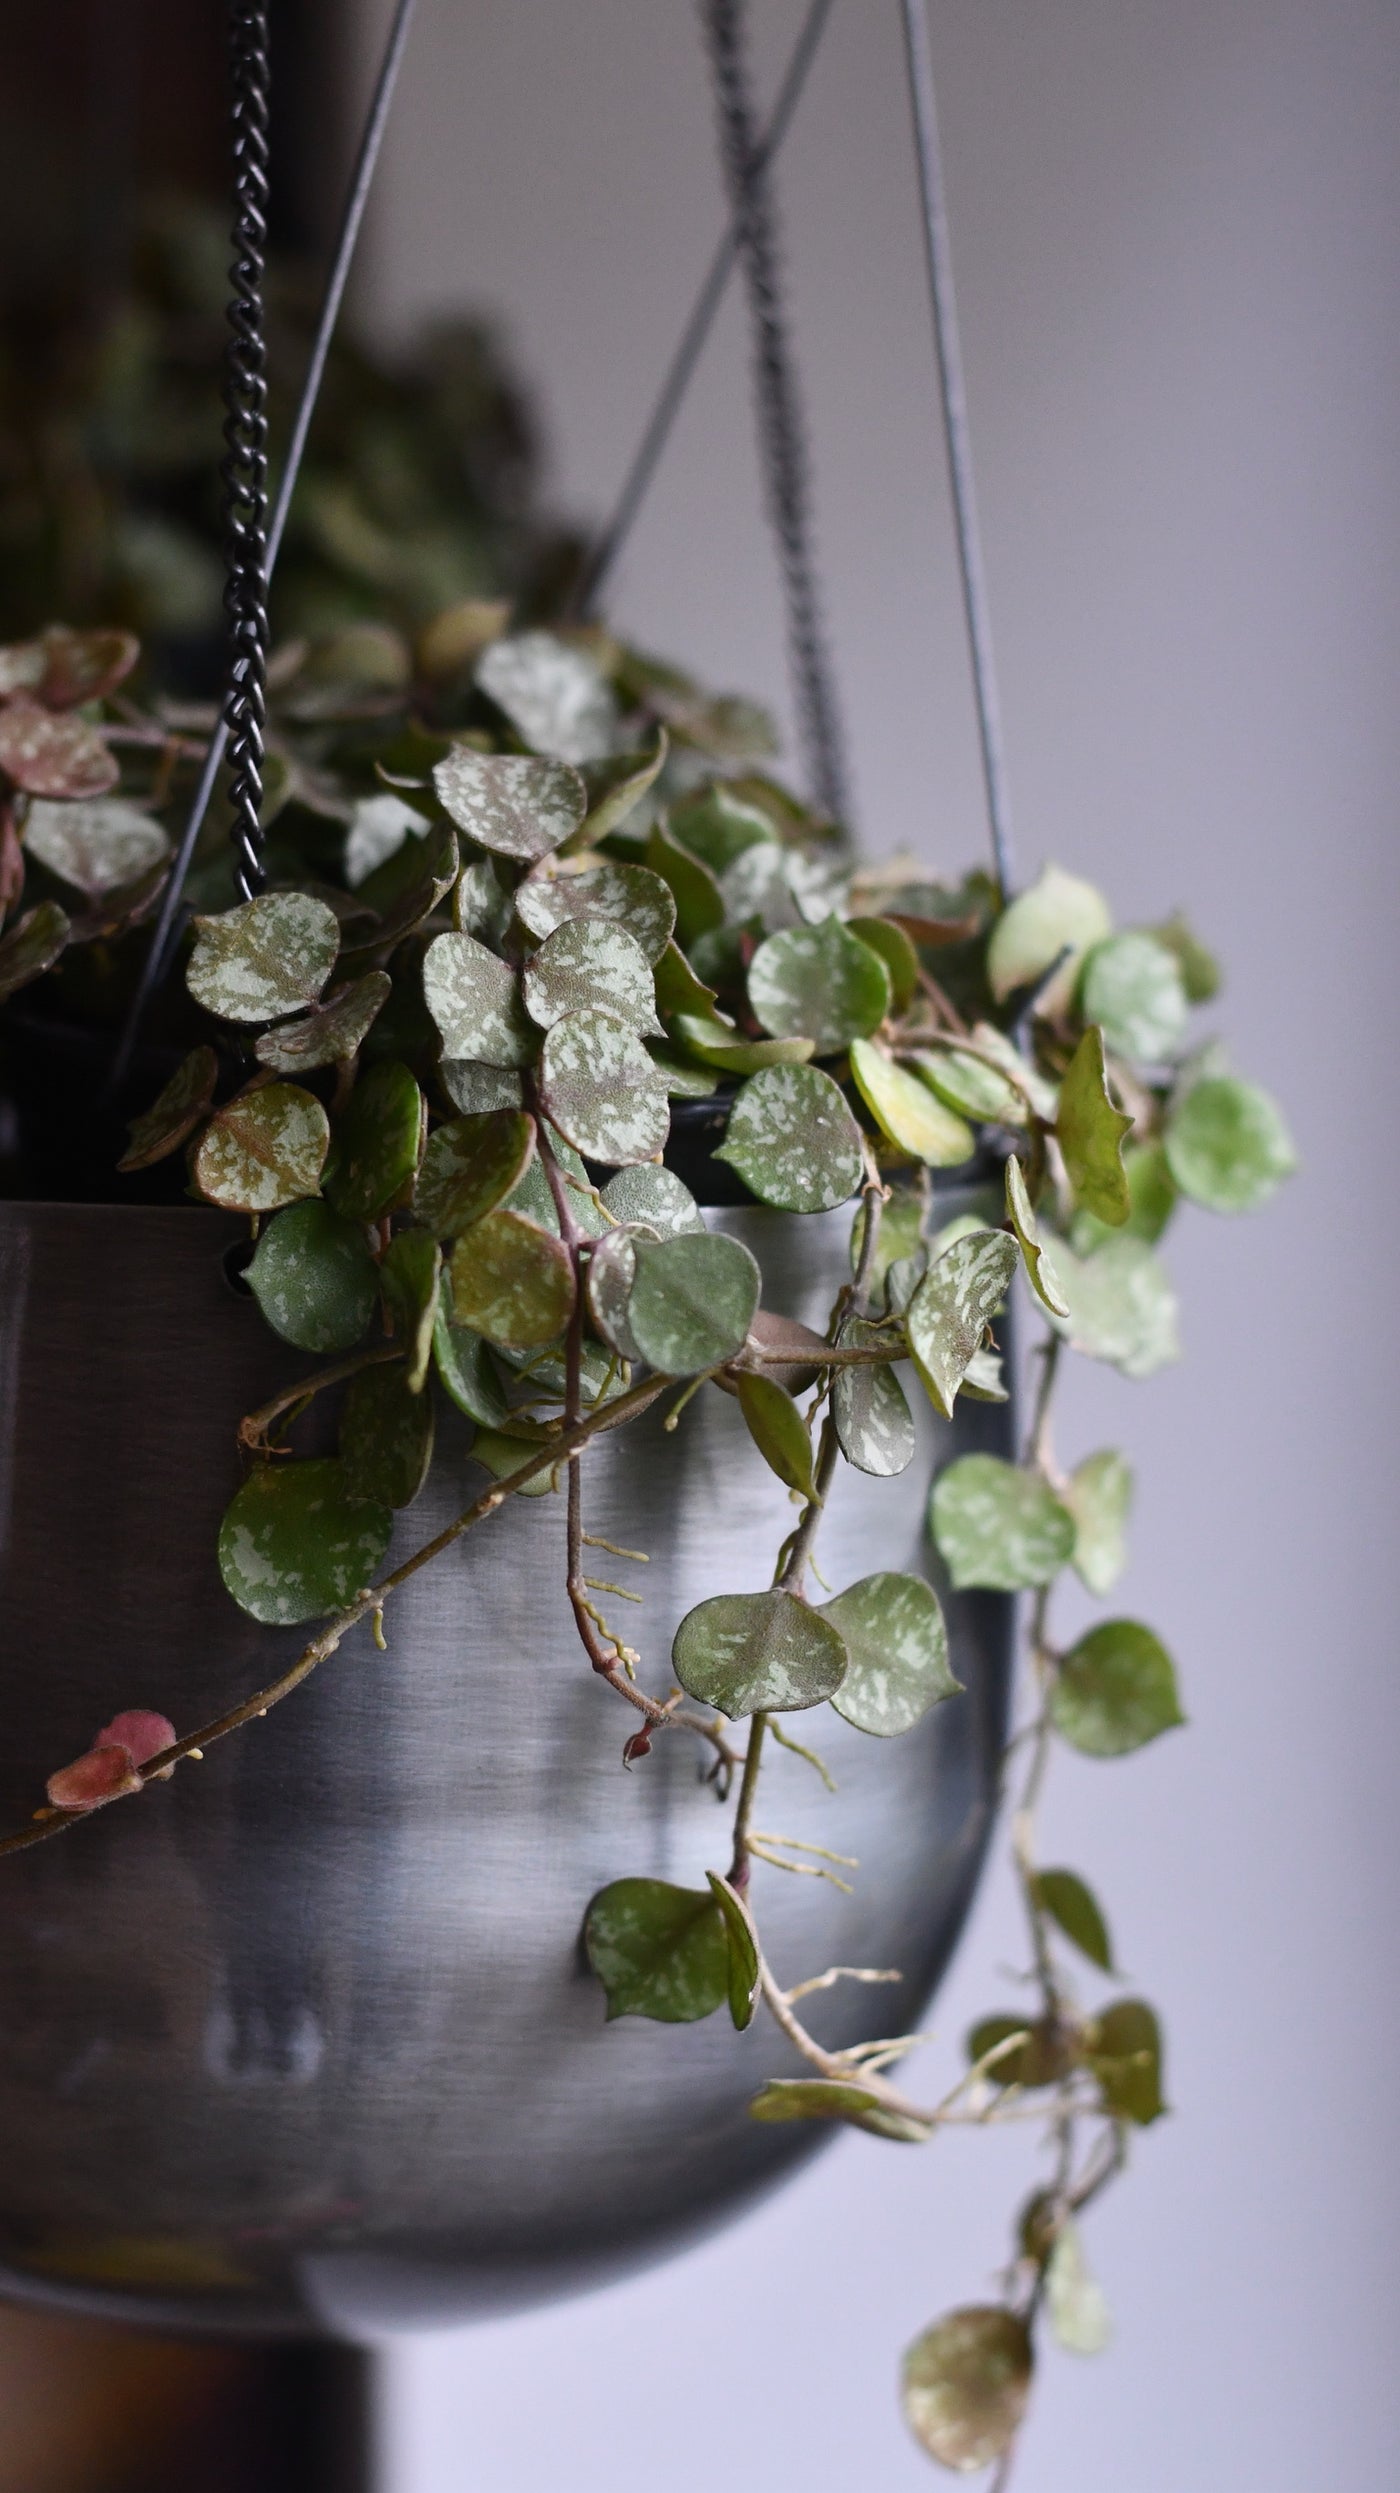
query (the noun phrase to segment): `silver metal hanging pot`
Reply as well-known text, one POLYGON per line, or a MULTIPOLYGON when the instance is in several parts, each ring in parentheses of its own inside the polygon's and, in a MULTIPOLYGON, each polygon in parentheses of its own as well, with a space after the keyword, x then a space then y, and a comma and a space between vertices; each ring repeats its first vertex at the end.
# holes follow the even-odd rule
MULTIPOLYGON (((773 2026, 605 2024, 603 1996, 579 1954, 582 1911, 600 1884, 633 1873, 697 1883, 726 1857, 727 1821, 701 1777, 709 1752, 676 1733, 630 1774, 619 1767, 629 1721, 580 1656, 562 1591, 562 1499, 515 1500, 397 1597, 382 1655, 363 1626, 297 1697, 164 1785, 0 1866, 0 2282, 23 2297, 183 2327, 360 2335, 541 2296, 673 2248, 799 2163, 815 2132, 752 2123, 745 2106, 762 2079, 796 2065, 773 2026)), ((236 1421, 288 1377, 288 1357, 222 1267, 244 1224, 206 1209, 0 1204, 0 1601, 8 1658, 0 1803, 14 1824, 117 1709, 148 1705, 188 1727, 262 1682, 303 1633, 257 1629, 225 1595, 213 1557, 219 1515, 237 1480, 236 1421)), ((764 1935, 780 1980, 838 1963, 900 1968, 900 1989, 843 1985, 813 2004, 813 2027, 835 2046, 915 2021, 954 1944, 979 1871, 1005 1732, 1012 1604, 943 1586, 961 1694, 899 1741, 868 1739, 824 1709, 798 1725, 838 1778, 832 1798, 802 1760, 777 1750, 764 1775, 764 1825, 858 1858, 853 1891, 762 1870, 764 1935)), ((793 1509, 748 1445, 735 1404, 714 1391, 695 1398, 671 1437, 655 1415, 599 1443, 587 1463, 590 1527, 651 1554, 637 1636, 652 1684, 663 1684, 676 1621, 709 1592, 764 1586, 793 1509)), ((843 1469, 818 1550, 834 1587, 879 1569, 937 1569, 924 1518, 934 1454, 1011 1449, 1009 1410, 976 1403, 940 1432, 925 1411, 916 1463, 892 1483, 843 1469)), ((766 1304, 822 1322, 846 1270, 848 1216, 797 1218, 748 1207, 709 1215, 759 1255, 766 1304)), ((401 1522, 397 1555, 426 1537, 479 1488, 465 1425, 448 1413, 429 1491, 401 1522)))

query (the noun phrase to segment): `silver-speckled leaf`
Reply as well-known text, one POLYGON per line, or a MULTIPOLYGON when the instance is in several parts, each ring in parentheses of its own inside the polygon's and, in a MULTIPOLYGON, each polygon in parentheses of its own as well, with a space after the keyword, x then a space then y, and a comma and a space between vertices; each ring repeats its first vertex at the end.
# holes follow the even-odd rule
POLYGON ((373 1583, 386 1553, 392 1529, 392 1515, 385 1506, 351 1497, 339 1461, 317 1459, 260 1465, 245 1482, 226 1511, 219 1533, 219 1564, 226 1587, 245 1612, 264 1624, 291 1625, 337 1611, 373 1583))
POLYGON ((1171 1174, 1183 1193, 1215 1212, 1230 1213, 1256 1208, 1297 1168, 1296 1153, 1280 1110, 1266 1092, 1237 1078, 1227 1077, 1198 1080, 1172 1108, 1166 1128, 1165 1147, 1171 1174))
POLYGON ((372 971, 342 988, 303 1017, 260 1033, 254 1051, 260 1063, 278 1072, 295 1073, 326 1065, 344 1063, 357 1054, 373 1022, 392 993, 392 980, 386 972, 372 971))
POLYGON ((937 1255, 908 1305, 906 1320, 910 1348, 920 1377, 937 1410, 951 1419, 957 1394, 978 1351, 982 1348, 985 1329, 1006 1297, 1020 1255, 1016 1240, 1002 1231, 976 1230, 953 1241, 937 1255))
POLYGON ((973 1131, 964 1119, 944 1104, 922 1080, 895 1062, 874 1042, 857 1038, 850 1048, 851 1070, 859 1090, 879 1129, 897 1148, 933 1166, 956 1166, 971 1158, 976 1146, 973 1131))
POLYGON ((514 895, 507 883, 509 868, 500 868, 492 857, 483 857, 462 865, 453 894, 453 917, 456 930, 484 940, 493 950, 500 950, 509 929, 514 910, 514 895))
POLYGON ((22 837, 25 848, 53 874, 93 899, 137 880, 169 855, 170 841, 162 826, 139 807, 117 797, 65 804, 37 798, 31 802, 22 837))
POLYGON ((520 1069, 531 1063, 536 1041, 522 1004, 517 977, 510 965, 473 936, 455 932, 438 935, 429 945, 423 961, 423 989, 428 1008, 441 1035, 445 1058, 469 1059, 507 1069, 520 1069))
POLYGON ((358 888, 377 868, 399 852, 408 838, 422 839, 429 827, 429 818, 395 794, 387 791, 356 800, 346 837, 343 867, 346 882, 352 890, 358 888))
POLYGON ((690 1696, 735 1720, 758 1711, 805 1710, 834 1695, 846 1673, 848 1652, 842 1635, 827 1619, 784 1590, 721 1596, 702 1602, 683 1619, 673 1642, 672 1661, 677 1680, 690 1696))
POLYGON ((971 1587, 1008 1591, 1037 1587, 1050 1582, 1072 1558, 1075 1539, 1074 1519, 1040 1476, 988 1454, 970 1454, 947 1466, 935 1483, 931 1503, 932 1533, 957 1591, 971 1587))
POLYGON ((439 1068, 442 1085, 454 1107, 465 1114, 485 1113, 492 1110, 521 1105, 523 1101, 523 1083, 519 1071, 488 1065, 472 1059, 444 1057, 439 1068))
POLYGON ((203 1045, 190 1053, 147 1111, 130 1123, 130 1144, 117 1165, 124 1173, 152 1165, 179 1147, 210 1108, 218 1078, 218 1060, 213 1048, 203 1045))
POLYGON ((1008 1216, 1021 1248, 1028 1280, 1033 1290, 1050 1313, 1066 1317, 1070 1311, 1056 1277, 1054 1265, 1042 1241, 1037 1221, 1029 1197, 1020 1160, 1014 1153, 1006 1161, 1006 1200, 1008 1216))
POLYGON ((240 1095, 214 1114, 194 1154, 191 1173, 196 1190, 204 1199, 225 1209, 246 1212, 270 1212, 299 1199, 317 1195, 330 1141, 330 1129, 324 1108, 314 1094, 290 1083, 278 1083, 240 1095))
POLYGON ((413 875, 396 892, 378 919, 356 908, 353 919, 346 925, 342 939, 343 954, 389 950, 424 921, 453 888, 459 869, 456 832, 449 823, 433 824, 412 854, 413 875))
POLYGON ((515 894, 515 912, 527 930, 542 940, 572 918, 608 919, 625 928, 642 950, 649 965, 659 960, 672 936, 676 914, 674 898, 669 886, 648 868, 637 864, 608 862, 579 873, 526 878, 515 894))
POLYGON ((415 1218, 437 1238, 456 1237, 511 1195, 534 1156, 536 1141, 535 1121, 521 1109, 505 1109, 464 1117, 436 1128, 427 1141, 412 1200, 415 1218))
POLYGON ((1108 1448, 1088 1456, 1076 1467, 1062 1496, 1077 1525, 1072 1564, 1089 1590, 1100 1596, 1107 1594, 1126 1566, 1125 1528, 1133 1497, 1133 1474, 1122 1454, 1108 1448))
POLYGON ((638 1237, 651 1234, 639 1227, 617 1227, 597 1242, 587 1264, 586 1292, 589 1315, 602 1340, 623 1359, 636 1364, 642 1356, 631 1330, 627 1311, 636 1274, 636 1244, 638 1237))
POLYGON ((506 1208, 491 1211, 457 1241, 450 1266, 454 1318, 489 1340, 516 1349, 534 1349, 555 1340, 567 1326, 574 1304, 574 1281, 570 1256, 560 1240, 519 1212, 506 1208))
POLYGON ((649 1053, 670 1099, 711 1097, 719 1087, 720 1076, 716 1071, 683 1060, 669 1048, 657 1043, 649 1043, 649 1053))
POLYGON ((998 2460, 1015 2439, 1026 2413, 1033 2368, 1032 2346, 1025 2322, 1005 2308, 987 2306, 958 2309, 922 2334, 905 2353, 902 2372, 902 2403, 912 2433, 933 2459, 953 2472, 974 2473, 998 2460))
POLYGON ((841 1633, 850 1657, 846 1677, 832 1700, 835 1710, 860 1730, 881 1737, 896 1736, 911 1728, 934 1704, 962 1690, 950 1667, 946 1624, 936 1594, 926 1581, 910 1574, 885 1572, 864 1578, 822 1606, 821 1612, 841 1633))
POLYGON ((859 939, 833 914, 817 927, 798 927, 769 936, 756 950, 748 974, 749 1000, 759 1023, 775 1037, 810 1037, 818 1054, 834 1053, 877 1029, 890 1010, 892 993, 889 973, 882 958, 859 939))
POLYGON ((647 956, 626 928, 606 918, 574 917, 559 926, 525 963, 522 979, 524 1002, 531 1019, 547 1030, 567 1014, 595 1010, 606 1011, 633 1027, 660 1036, 662 1027, 656 1017, 653 975, 647 956))
POLYGON ((568 1014, 547 1032, 540 1061, 539 1086, 541 1102, 552 1123, 581 1154, 613 1167, 653 1159, 662 1152, 669 1132, 670 1114, 666 1087, 633 1027, 605 1012, 590 1010, 568 1014))
POLYGON ((196 942, 186 973, 186 984, 198 1003, 225 1020, 246 1023, 275 1020, 317 1002, 334 967, 340 947, 340 931, 334 912, 322 901, 300 892, 263 894, 220 915, 195 918, 196 942))
POLYGON ((639 1240, 636 1247, 636 1274, 628 1302, 627 1323, 640 1356, 650 1366, 669 1375, 695 1375, 729 1360, 742 1350, 760 1298, 761 1276, 756 1260, 742 1243, 725 1235, 685 1234, 652 1245, 639 1240))
POLYGON ((1134 1121, 1116 1106, 1108 1087, 1102 1030, 1092 1024, 1084 1033, 1062 1080, 1056 1126, 1067 1173, 1078 1205, 1112 1227, 1122 1227, 1131 1207, 1121 1147, 1134 1121))
POLYGON ((1117 1055, 1140 1063, 1157 1064, 1174 1057, 1184 1041, 1190 1009, 1181 968, 1171 950, 1148 933, 1130 932, 1112 937, 1092 949, 1084 965, 1077 1006, 1083 1020, 1101 1025, 1107 1047, 1117 1055))
POLYGON ((1086 952, 1111 933, 1111 919, 1106 902, 1094 887, 1050 864, 1030 887, 1010 903, 993 928, 987 951, 987 973, 994 997, 1001 1002, 1019 989, 1034 985, 1063 951, 1066 957, 1039 999, 1038 1011, 1049 1016, 1065 1011, 1071 1001, 1086 952))
MULTIPOLYGON (((832 1416, 843 1456, 857 1469, 875 1477, 894 1477, 907 1469, 917 1447, 914 1423, 903 1388, 890 1363, 872 1362, 837 1368, 833 1375, 831 1402, 832 1416)), ((887 1339, 876 1327, 855 1319, 842 1328, 842 1346, 860 1347, 878 1345, 887 1339)))
POLYGON ((612 692, 588 653, 540 629, 498 639, 485 650, 475 668, 475 681, 503 711, 525 743, 555 760, 574 765, 600 759, 611 751, 616 729, 616 707, 612 692))
POLYGON ((707 1224, 692 1194, 669 1169, 651 1164, 643 1164, 620 1170, 603 1189, 601 1199, 608 1212, 619 1222, 645 1222, 662 1236, 703 1233, 707 1224))
POLYGON ((420 1393, 425 1385, 431 1359, 441 1291, 442 1257, 435 1240, 420 1230, 404 1230, 392 1238, 379 1267, 379 1278, 393 1339, 405 1352, 405 1373, 410 1391, 420 1393))
POLYGON ((325 1201, 315 1198, 290 1204, 265 1226, 245 1278, 270 1328, 297 1347, 319 1353, 347 1351, 364 1339, 378 1299, 379 1276, 362 1228, 343 1219, 325 1201))
POLYGON ((1051 1319, 1073 1349, 1119 1367, 1129 1377, 1144 1378, 1180 1356, 1176 1297, 1166 1271, 1146 1242, 1134 1237, 1112 1237, 1085 1259, 1078 1258, 1058 1238, 1053 1245, 1058 1285, 1071 1311, 1066 1319, 1051 1319))
POLYGON ((804 1064, 768 1067, 745 1082, 731 1109, 725 1142, 713 1156, 732 1165, 755 1196, 776 1208, 804 1212, 827 1211, 848 1200, 860 1183, 862 1164, 859 1128, 837 1084, 821 1070, 804 1064))
POLYGON ((38 645, 43 658, 42 675, 38 680, 43 699, 51 708, 65 710, 104 698, 129 675, 140 657, 140 644, 134 633, 109 626, 77 630, 61 625, 50 625, 43 631, 38 645))
POLYGON ((479 845, 495 853, 532 863, 548 854, 580 828, 586 814, 586 791, 577 772, 561 763, 527 756, 486 755, 460 745, 434 767, 434 782, 440 800, 453 821, 479 845))
POLYGON ((325 1173, 324 1190, 329 1201, 347 1218, 367 1223, 407 1201, 417 1174, 426 1131, 426 1104, 411 1071, 398 1060, 387 1060, 361 1073, 347 1105, 337 1115, 332 1156, 325 1173))
POLYGON ((424 1485, 431 1464, 435 1435, 433 1396, 414 1392, 403 1364, 368 1367, 350 1380, 340 1420, 339 1451, 347 1489, 354 1496, 375 1500, 397 1510, 412 1505, 424 1485))
POLYGON ((0 771, 18 788, 37 798, 84 800, 104 796, 118 781, 119 765, 97 729, 75 714, 56 715, 26 692, 18 692, 0 711, 0 771))

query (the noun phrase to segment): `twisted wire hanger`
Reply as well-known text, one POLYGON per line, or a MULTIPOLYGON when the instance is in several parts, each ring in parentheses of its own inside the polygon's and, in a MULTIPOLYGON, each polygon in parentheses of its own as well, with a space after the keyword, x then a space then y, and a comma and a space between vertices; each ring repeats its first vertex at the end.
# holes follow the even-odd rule
POLYGON ((266 718, 268 527, 267 351, 264 290, 267 240, 270 74, 267 0, 231 0, 229 22, 233 159, 232 284, 224 381, 226 451, 221 467, 226 575, 224 602, 229 624, 230 662, 225 702, 235 883, 244 901, 263 889, 262 777, 266 718))

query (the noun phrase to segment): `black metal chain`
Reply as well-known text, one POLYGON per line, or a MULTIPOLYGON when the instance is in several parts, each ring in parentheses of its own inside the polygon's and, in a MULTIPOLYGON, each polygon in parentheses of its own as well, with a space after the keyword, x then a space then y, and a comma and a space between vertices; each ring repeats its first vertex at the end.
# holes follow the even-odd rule
POLYGON ((787 610, 789 649, 801 742, 812 795, 835 822, 848 818, 848 776, 812 550, 811 488, 799 394, 781 294, 780 260, 769 172, 771 157, 758 127, 748 74, 742 0, 700 0, 715 93, 722 159, 736 225, 749 300, 760 433, 769 515, 776 538, 787 610))
POLYGON ((226 571, 225 604, 230 630, 230 670, 225 705, 236 884, 244 900, 253 897, 264 885, 260 818, 266 709, 268 526, 268 437, 264 281, 266 253, 269 151, 269 37, 267 0, 230 0, 229 27, 233 156, 232 285, 224 384, 226 454, 221 465, 226 571))

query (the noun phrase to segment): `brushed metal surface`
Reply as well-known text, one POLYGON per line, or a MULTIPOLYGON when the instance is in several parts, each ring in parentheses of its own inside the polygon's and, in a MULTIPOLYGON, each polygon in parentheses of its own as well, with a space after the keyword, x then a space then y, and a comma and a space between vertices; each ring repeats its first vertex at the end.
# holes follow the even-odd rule
MULTIPOLYGON (((677 1734, 632 1774, 619 1768, 629 1717, 583 1664, 562 1593, 562 1499, 513 1502, 396 1598, 382 1656, 363 1627, 297 1697, 152 1793, 0 1868, 0 2291, 194 2327, 365 2334, 551 2293, 676 2245, 813 2150, 813 2132, 752 2124, 744 2105, 759 2081, 793 2064, 771 2026, 604 2024, 602 1995, 579 1958, 580 1916, 598 1886, 625 1873, 694 1882, 727 1859, 727 1820, 701 1782, 699 1745, 677 1734)), ((0 1808, 13 1824, 118 1707, 154 1706, 185 1728, 257 1684, 303 1632, 259 1630, 225 1596, 213 1558, 218 1517, 238 1478, 235 1421, 288 1375, 290 1355, 226 1281, 220 1257, 244 1225, 210 1210, 0 1204, 0 1605, 7 1650, 0 1808)), ((953 1946, 980 1866, 1005 1718, 1011 1610, 1002 1597, 948 1595, 960 1696, 898 1742, 869 1740, 823 1708, 800 1719, 840 1783, 832 1799, 802 1761, 776 1750, 765 1769, 761 1824, 859 1857, 854 1893, 760 1869, 762 1925, 778 1975, 793 1980, 836 1961, 900 1967, 899 1991, 845 1985, 813 2004, 813 2028, 839 2044, 916 2019, 953 1946)), ((664 1685, 674 1625, 705 1594, 764 1586, 793 1507, 749 1448, 735 1404, 707 1390, 665 1439, 657 1416, 602 1442, 587 1463, 589 1527, 651 1553, 635 1635, 652 1686, 664 1685)), ((924 1523, 934 1456, 1008 1443, 1007 1411, 975 1404, 939 1437, 920 1397, 920 1455, 900 1481, 874 1482, 843 1468, 818 1551, 834 1587, 879 1568, 937 1568, 924 1523)), ((767 1302, 820 1321, 845 1271, 846 1216, 799 1220, 748 1208, 708 1216, 760 1255, 767 1302)), ((396 1554, 416 1545, 480 1488, 456 1414, 445 1413, 431 1490, 399 1523, 396 1554)))

